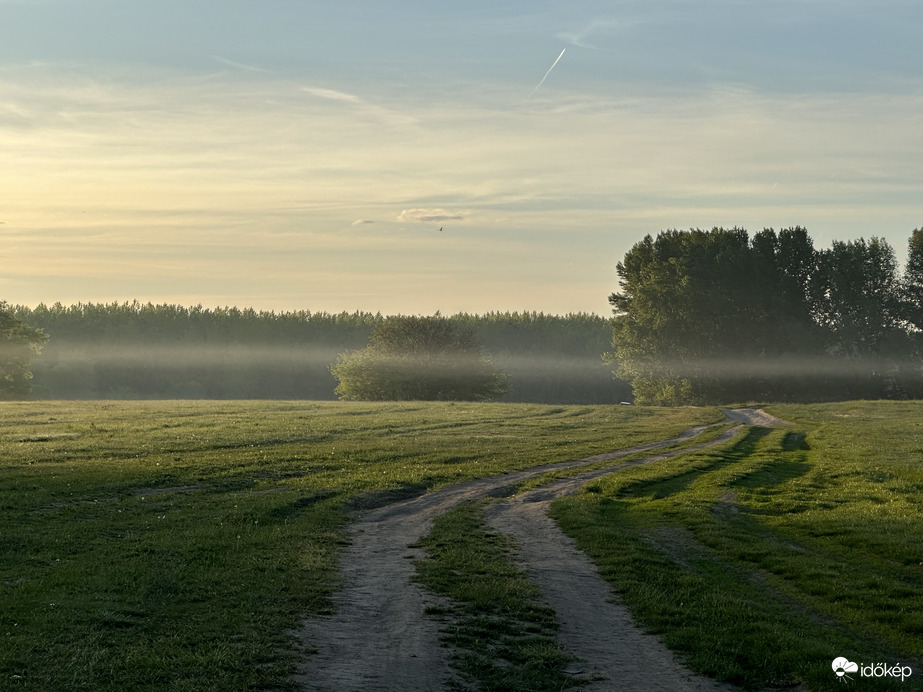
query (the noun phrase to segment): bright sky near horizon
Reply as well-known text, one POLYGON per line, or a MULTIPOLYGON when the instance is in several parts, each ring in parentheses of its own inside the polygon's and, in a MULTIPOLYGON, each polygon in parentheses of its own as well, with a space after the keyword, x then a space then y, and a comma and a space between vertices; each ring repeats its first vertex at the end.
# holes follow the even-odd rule
POLYGON ((264 309, 432 314, 518 310, 609 313, 607 296, 618 287, 615 265, 642 236, 670 228, 806 226, 817 247, 860 237, 884 236, 903 258, 908 236, 923 223, 923 7, 919 0, 628 0, 422 2, 418 0, 0 0, 0 299, 16 305, 133 300, 264 309))

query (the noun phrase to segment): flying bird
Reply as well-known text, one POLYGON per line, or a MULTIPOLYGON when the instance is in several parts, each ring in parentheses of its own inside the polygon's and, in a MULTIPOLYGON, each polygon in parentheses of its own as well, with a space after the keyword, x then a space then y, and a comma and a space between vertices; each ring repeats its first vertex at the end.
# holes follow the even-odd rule
POLYGON ((441 227, 438 229, 440 233, 441 232, 443 231, 443 227, 441 227))

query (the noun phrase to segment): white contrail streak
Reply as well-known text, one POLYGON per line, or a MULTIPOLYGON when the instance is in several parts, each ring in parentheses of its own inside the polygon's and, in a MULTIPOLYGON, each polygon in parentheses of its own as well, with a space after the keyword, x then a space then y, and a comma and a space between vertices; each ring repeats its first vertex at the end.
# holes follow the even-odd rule
POLYGON ((561 52, 548 70, 537 85, 529 95, 530 98, 542 85, 548 76, 563 56, 567 48, 561 50, 561 52))

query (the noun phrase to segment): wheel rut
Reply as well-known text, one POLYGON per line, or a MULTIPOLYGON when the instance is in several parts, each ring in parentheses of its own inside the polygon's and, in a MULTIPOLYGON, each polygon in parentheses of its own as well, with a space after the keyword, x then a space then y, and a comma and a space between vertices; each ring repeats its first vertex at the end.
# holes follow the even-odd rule
MULTIPOLYGON (((317 651, 301 664, 293 681, 303 689, 321 692, 348 690, 418 692, 444 690, 453 678, 445 648, 439 644, 439 624, 424 614, 438 600, 413 581, 414 561, 423 554, 409 547, 429 532, 434 518, 465 501, 480 499, 550 471, 576 468, 674 445, 694 438, 710 426, 696 426, 678 437, 577 460, 557 463, 454 485, 408 500, 358 513, 351 527, 351 543, 344 551, 339 562, 344 586, 333 598, 334 615, 307 619, 296 635, 307 647, 317 651)), ((661 460, 726 441, 740 429, 736 427, 715 440, 597 469, 550 483, 488 508, 489 520, 496 529, 514 535, 523 548, 520 557, 562 623, 561 644, 585 662, 588 671, 605 681, 587 689, 612 689, 612 680, 630 675, 652 675, 638 688, 683 690, 730 689, 688 673, 654 637, 639 632, 624 608, 610 601, 612 593, 587 559, 545 514, 548 504, 555 498, 576 492, 588 481, 628 466, 661 460), (589 624, 597 628, 596 636, 582 636, 589 624)), ((750 409, 736 409, 734 420, 747 422, 750 409)))

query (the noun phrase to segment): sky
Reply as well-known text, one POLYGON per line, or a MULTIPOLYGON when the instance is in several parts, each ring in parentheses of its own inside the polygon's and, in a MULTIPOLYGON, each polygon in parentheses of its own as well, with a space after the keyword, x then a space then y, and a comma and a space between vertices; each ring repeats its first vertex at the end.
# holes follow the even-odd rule
POLYGON ((0 0, 0 261, 0 299, 15 304, 131 301, 315 312, 361 311, 410 314, 505 311, 611 314, 607 296, 619 288, 615 266, 643 236, 674 228, 807 228, 819 249, 834 241, 883 236, 903 259, 909 234, 923 225, 923 9, 920 0, 570 0, 471 0, 462 4, 401 0, 0 0))

